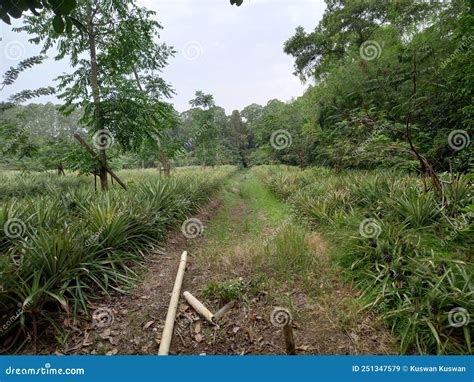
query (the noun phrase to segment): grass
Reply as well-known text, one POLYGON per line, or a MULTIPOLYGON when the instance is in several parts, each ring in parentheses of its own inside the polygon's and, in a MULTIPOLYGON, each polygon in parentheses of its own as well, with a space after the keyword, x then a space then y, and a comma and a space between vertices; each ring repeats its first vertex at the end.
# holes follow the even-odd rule
MULTIPOLYGON (((260 168, 254 168, 246 172, 241 172, 224 187, 221 193, 222 204, 217 214, 205 229, 206 243, 195 253, 200 274, 209 275, 207 284, 203 285, 202 293, 205 299, 219 300, 220 305, 231 299, 237 299, 248 305, 257 296, 264 295, 270 306, 283 306, 290 310, 294 318, 305 322, 313 319, 309 310, 296 308, 293 293, 304 293, 310 306, 324 306, 324 316, 330 321, 334 318, 336 309, 341 318, 341 322, 337 319, 334 325, 342 330, 357 326, 360 315, 355 314, 362 306, 359 301, 351 303, 335 301, 335 294, 340 284, 337 279, 338 267, 331 263, 325 254, 326 248, 322 237, 309 231, 305 225, 297 224, 291 210, 291 205, 282 201, 259 180, 262 173, 260 168)), ((325 330, 329 331, 330 324, 325 324, 325 330)))
POLYGON ((465 176, 450 177, 444 176, 444 192, 441 198, 428 188, 420 178, 397 173, 364 172, 354 171, 336 174, 326 169, 309 169, 305 171, 272 166, 258 169, 258 175, 274 193, 293 205, 295 216, 324 234, 331 245, 332 258, 345 269, 345 279, 354 282, 358 289, 362 291, 360 298, 365 307, 382 316, 387 324, 399 338, 401 353, 440 354, 469 354, 473 353, 471 337, 472 325, 468 322, 474 306, 472 247, 473 243, 468 214, 472 207, 472 180, 465 176), (458 317, 464 325, 457 325, 453 320, 454 312, 463 313, 458 317), (375 231, 362 222, 369 221, 375 231))
POLYGON ((217 299, 224 304, 233 300, 240 300, 245 292, 245 286, 241 279, 235 280, 229 280, 220 282, 212 281, 208 283, 203 291, 203 294, 206 298, 217 299))
POLYGON ((0 330, 0 340, 5 348, 16 346, 21 339, 36 335, 37 328, 49 325, 57 327, 56 323, 65 315, 75 319, 87 313, 89 302, 108 294, 113 290, 124 294, 136 283, 138 266, 148 252, 159 250, 169 228, 178 226, 201 206, 208 201, 235 169, 225 166, 218 169, 191 169, 179 172, 168 180, 156 174, 127 171, 124 177, 129 180, 129 191, 116 188, 104 193, 94 191, 87 179, 70 176, 59 178, 34 176, 30 179, 24 174, 8 185, 9 196, 0 207, 0 271, 2 275, 0 293, 0 309, 6 317, 16 316, 16 311, 21 308, 20 315, 0 330), (36 189, 32 196, 19 191, 26 184, 33 185, 38 179, 42 179, 43 189, 36 189))

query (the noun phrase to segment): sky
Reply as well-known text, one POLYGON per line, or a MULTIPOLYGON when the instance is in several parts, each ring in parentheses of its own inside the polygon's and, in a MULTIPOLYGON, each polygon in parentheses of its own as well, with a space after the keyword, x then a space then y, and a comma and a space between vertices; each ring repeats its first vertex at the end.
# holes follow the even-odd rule
MULTIPOLYGON (((246 106, 253 103, 264 105, 270 100, 276 98, 286 101, 303 94, 305 87, 293 73, 293 58, 283 52, 283 43, 293 35, 296 27, 301 25, 307 30, 313 30, 322 17, 325 7, 324 0, 245 0, 241 7, 231 6, 228 0, 137 0, 138 4, 157 12, 156 18, 164 28, 160 33, 160 40, 174 47, 177 52, 162 73, 163 78, 172 85, 177 94, 170 100, 178 111, 184 111, 190 108, 189 103, 198 89, 214 96, 217 105, 224 107, 228 114, 237 109, 241 110, 246 106)), ((22 73, 15 84, 4 89, 0 95, 0 100, 5 100, 8 96, 21 90, 54 85, 53 79, 62 73, 72 71, 68 60, 56 61, 49 59, 42 64, 22 73)), ((27 33, 14 33, 11 26, 1 23, 0 40, 0 74, 23 59, 39 53, 40 47, 29 43, 27 33)), ((57 101, 54 96, 38 98, 35 102, 57 101)), ((22 22, 16 21, 12 26, 19 26, 22 22)), ((53 58, 54 50, 47 54, 53 58)))

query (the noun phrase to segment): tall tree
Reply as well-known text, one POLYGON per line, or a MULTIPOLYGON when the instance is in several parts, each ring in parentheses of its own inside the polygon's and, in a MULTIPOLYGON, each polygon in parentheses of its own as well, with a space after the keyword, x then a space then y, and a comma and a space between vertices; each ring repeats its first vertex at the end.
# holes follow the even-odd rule
POLYGON ((71 16, 82 24, 83 28, 67 28, 67 33, 60 36, 48 26, 56 16, 51 12, 44 12, 40 15, 26 18, 25 25, 17 30, 26 31, 36 36, 32 41, 43 44, 43 53, 56 44, 58 51, 56 59, 68 57, 75 72, 58 77, 58 87, 62 92, 58 97, 65 101, 64 111, 68 112, 78 107, 84 107, 85 113, 84 121, 99 138, 100 179, 102 189, 107 189, 107 150, 113 136, 125 149, 140 147, 144 139, 153 139, 153 136, 160 133, 160 120, 170 109, 160 100, 164 97, 169 97, 172 91, 168 84, 159 76, 173 50, 164 44, 155 43, 161 24, 154 20, 155 13, 144 8, 138 7, 133 0, 116 1, 112 0, 84 0, 71 12, 71 16))

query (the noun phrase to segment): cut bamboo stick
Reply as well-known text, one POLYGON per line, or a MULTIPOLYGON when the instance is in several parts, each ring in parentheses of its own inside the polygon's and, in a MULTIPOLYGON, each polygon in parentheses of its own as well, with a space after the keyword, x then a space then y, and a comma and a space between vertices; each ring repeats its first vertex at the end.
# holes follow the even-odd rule
POLYGON ((166 318, 165 324, 162 335, 159 350, 159 355, 168 355, 173 333, 175 319, 179 300, 180 292, 184 276, 186 266, 187 258, 187 252, 185 251, 181 254, 181 258, 175 282, 171 296, 170 303, 166 318))
POLYGON ((189 304, 202 316, 208 321, 213 324, 215 324, 215 321, 213 313, 211 312, 198 300, 189 292, 185 291, 183 295, 189 304))

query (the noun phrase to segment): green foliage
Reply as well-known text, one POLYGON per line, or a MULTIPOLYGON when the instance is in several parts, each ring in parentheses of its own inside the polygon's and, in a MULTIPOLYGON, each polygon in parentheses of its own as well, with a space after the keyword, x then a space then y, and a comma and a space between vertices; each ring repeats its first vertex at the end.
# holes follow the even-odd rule
MULTIPOLYGON (((338 174, 326 169, 314 168, 302 172, 293 168, 287 169, 282 166, 264 168, 259 171, 260 176, 270 189, 293 204, 295 216, 304 218, 307 222, 326 234, 334 244, 333 257, 345 269, 345 276, 362 291, 360 298, 365 307, 379 313, 398 336, 402 353, 439 354, 472 354, 472 323, 465 319, 474 305, 472 247, 474 243, 469 234, 472 229, 472 199, 472 180, 467 176, 460 176, 445 184, 444 195, 440 196, 429 190, 419 178, 385 170, 373 172, 351 171, 338 174), (378 226, 377 234, 364 230, 362 223, 368 219, 378 226), (453 316, 459 310, 463 315, 464 325, 453 325, 453 316)), ((287 243, 299 235, 293 234, 284 238, 281 244, 287 247, 287 243)), ((291 253, 304 253, 301 247, 291 253)), ((279 268, 291 267, 290 263, 279 268)))
POLYGON ((96 195, 83 177, 68 176, 61 178, 61 182, 51 178, 14 178, 8 183, 2 182, 0 196, 8 194, 8 201, 0 200, 0 270, 2 277, 0 292, 0 310, 9 316, 14 314, 19 303, 24 308, 19 316, 1 335, 1 340, 15 345, 14 340, 26 335, 33 335, 32 322, 39 325, 57 322, 65 314, 77 320, 88 311, 88 304, 113 290, 124 292, 136 282, 138 267, 143 260, 143 252, 157 250, 162 242, 168 229, 178 225, 210 198, 222 182, 234 169, 229 167, 216 170, 183 171, 177 178, 166 180, 157 175, 153 176, 136 172, 122 174, 131 184, 128 191, 117 189, 96 195), (14 232, 13 222, 19 224, 14 232))
MULTIPOLYGON (((42 63, 46 57, 42 55, 33 56, 19 62, 16 67, 10 67, 3 75, 3 79, 0 85, 0 91, 2 91, 5 87, 13 84, 18 78, 21 72, 33 67, 42 63)), ((44 87, 33 90, 24 90, 9 97, 9 103, 21 103, 31 99, 47 95, 51 95, 55 93, 55 89, 52 87, 44 87)))
POLYGON ((435 219, 439 212, 439 208, 432 193, 420 193, 420 189, 412 188, 406 190, 402 195, 394 200, 394 211, 399 214, 402 222, 414 228, 421 228, 430 225, 435 219))
POLYGON ((44 10, 42 9, 53 11, 55 15, 52 25, 56 33, 62 33, 66 24, 69 33, 74 22, 76 26, 80 25, 75 19, 69 16, 72 11, 74 10, 77 5, 77 0, 26 0, 20 1, 8 0, 4 0, 0 8, 0 17, 5 23, 10 24, 10 17, 17 18, 22 17, 23 12, 29 11, 38 16, 38 10, 44 10))
POLYGON ((54 104, 49 103, 44 105, 31 104, 27 106, 15 106, 0 112, 0 135, 3 145, 0 149, 0 158, 5 167, 13 169, 33 171, 41 171, 58 168, 66 163, 66 156, 70 155, 78 146, 72 136, 80 127, 79 121, 83 112, 79 110, 65 117, 54 104))
POLYGON ((32 40, 43 45, 42 53, 46 53, 54 44, 58 49, 55 59, 70 58, 71 65, 76 71, 58 77, 59 98, 63 101, 62 109, 66 114, 81 107, 85 113, 82 122, 94 132, 103 129, 110 131, 119 145, 125 150, 137 151, 148 141, 154 141, 163 129, 163 120, 168 118, 174 112, 172 106, 163 102, 163 98, 170 97, 173 92, 169 85, 160 77, 161 70, 166 66, 168 58, 174 54, 173 49, 165 44, 157 42, 161 25, 154 19, 155 13, 137 5, 132 0, 120 1, 104 0, 98 3, 93 1, 81 1, 70 14, 85 27, 80 29, 70 29, 55 12, 44 12, 40 15, 26 17, 24 26, 14 30, 25 31, 35 36, 32 40), (56 28, 63 29, 66 25, 66 33, 59 35, 49 27, 51 19, 56 28))
MULTIPOLYGON (((472 154, 471 145, 456 151, 449 143, 450 132, 462 129, 467 137, 472 136, 472 71, 466 70, 472 63, 472 23, 467 1, 440 2, 431 4, 424 2, 400 1, 338 1, 327 1, 327 8, 322 20, 312 32, 306 33, 302 27, 298 27, 294 36, 285 43, 284 51, 295 58, 296 75, 315 82, 301 99, 305 106, 304 119, 296 124, 298 131, 310 130, 316 143, 309 156, 311 164, 334 167, 338 170, 349 168, 397 167, 401 169, 426 171, 426 166, 416 159, 415 152, 421 153, 436 170, 455 169, 466 172, 472 154), (408 137, 414 142, 414 147, 409 146, 408 137)), ((266 118, 267 130, 276 130, 281 122, 266 118)), ((287 164, 281 156, 277 160, 287 164)), ((304 142, 312 143, 307 137, 304 142)))
POLYGON ((229 280, 221 282, 212 281, 208 283, 203 291, 204 296, 207 298, 214 298, 219 300, 223 303, 229 302, 233 300, 240 300, 245 292, 245 286, 241 280, 229 280))
POLYGON ((325 73, 336 63, 344 61, 345 55, 348 50, 358 49, 365 41, 372 39, 374 32, 381 27, 380 20, 384 21, 384 25, 395 26, 399 29, 400 34, 411 32, 414 25, 427 21, 432 14, 437 12, 441 4, 430 4, 423 2, 414 2, 410 0, 393 1, 385 1, 381 0, 369 1, 351 0, 347 1, 339 0, 326 0, 327 9, 319 25, 310 33, 306 33, 302 27, 298 27, 294 36, 285 42, 284 51, 295 58, 295 74, 299 75, 304 78, 314 75, 318 78, 324 77, 325 73))

